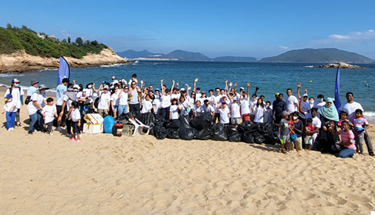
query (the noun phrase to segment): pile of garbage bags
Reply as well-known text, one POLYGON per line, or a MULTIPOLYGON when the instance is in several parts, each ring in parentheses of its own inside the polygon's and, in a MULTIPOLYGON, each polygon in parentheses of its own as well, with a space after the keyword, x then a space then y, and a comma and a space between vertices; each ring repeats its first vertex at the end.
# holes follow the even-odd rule
POLYGON ((220 141, 255 143, 262 144, 260 143, 274 144, 279 142, 276 132, 278 131, 278 125, 274 125, 270 123, 261 123, 254 125, 249 121, 243 122, 237 126, 229 125, 225 126, 221 124, 213 123, 213 119, 211 114, 207 113, 202 114, 192 119, 187 116, 180 116, 178 120, 166 120, 160 115, 156 115, 152 113, 147 113, 143 114, 134 112, 128 112, 130 113, 120 115, 117 120, 122 121, 126 120, 132 117, 136 118, 144 124, 150 126, 151 128, 150 134, 155 136, 158 139, 162 139, 166 138, 175 139, 191 140, 193 139, 206 140, 210 139, 220 141))

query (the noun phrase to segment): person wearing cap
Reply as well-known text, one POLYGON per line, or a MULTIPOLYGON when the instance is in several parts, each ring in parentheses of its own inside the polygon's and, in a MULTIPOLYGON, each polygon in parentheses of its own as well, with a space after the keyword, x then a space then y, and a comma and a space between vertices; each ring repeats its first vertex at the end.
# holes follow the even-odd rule
POLYGON ((17 128, 18 127, 22 127, 20 121, 20 111, 21 105, 23 105, 24 104, 23 99, 24 92, 20 86, 20 81, 17 79, 13 79, 11 83, 11 87, 7 89, 4 96, 11 94, 12 96, 12 98, 16 106, 16 119, 15 119, 17 128))
POLYGON ((100 95, 99 97, 98 106, 98 111, 100 115, 104 118, 107 114, 108 115, 110 109, 111 95, 109 91, 109 88, 106 84, 103 88, 103 90, 100 95))
POLYGON ((308 101, 308 95, 306 94, 304 94, 302 98, 299 99, 299 117, 300 117, 305 120, 307 120, 307 117, 309 112, 311 108, 310 109, 310 105, 308 101))
MULTIPOLYGON (((38 90, 38 86, 39 82, 35 79, 32 79, 31 82, 30 86, 27 91, 27 96, 26 100, 27 98, 31 99, 30 98, 35 91, 38 90)), ((25 101, 26 106, 28 103, 28 102, 26 103, 25 101)))
POLYGON ((8 131, 12 131, 14 129, 15 123, 15 119, 17 110, 16 105, 13 99, 12 98, 12 94, 6 94, 5 97, 5 103, 4 105, 2 114, 6 113, 6 124, 8 131))
POLYGON ((38 90, 31 96, 30 101, 27 106, 27 109, 30 119, 29 131, 28 132, 29 134, 33 134, 33 131, 36 130, 40 132, 43 128, 43 117, 41 113, 41 112, 43 108, 46 103, 46 99, 44 95, 45 91, 45 90, 49 89, 43 84, 42 84, 38 86, 38 90))

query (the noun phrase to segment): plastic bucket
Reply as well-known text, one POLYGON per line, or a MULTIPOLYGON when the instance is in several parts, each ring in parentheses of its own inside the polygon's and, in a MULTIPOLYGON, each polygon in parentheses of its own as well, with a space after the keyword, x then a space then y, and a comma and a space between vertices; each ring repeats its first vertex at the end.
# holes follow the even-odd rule
POLYGON ((115 123, 113 129, 113 135, 116 136, 120 136, 118 137, 122 136, 123 130, 124 125, 121 123, 115 123))

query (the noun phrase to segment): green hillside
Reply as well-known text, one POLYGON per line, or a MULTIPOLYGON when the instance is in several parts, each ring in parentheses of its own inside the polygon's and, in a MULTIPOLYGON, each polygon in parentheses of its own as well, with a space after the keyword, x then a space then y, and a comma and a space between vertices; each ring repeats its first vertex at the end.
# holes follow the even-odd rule
POLYGON ((333 48, 313 49, 309 48, 307 49, 293 50, 289 51, 277 56, 264 58, 259 61, 264 62, 280 62, 303 63, 334 63, 338 62, 355 63, 372 63, 375 61, 371 59, 353 52, 349 52, 333 48))
POLYGON ((96 40, 92 41, 87 40, 83 41, 81 37, 76 38, 75 42, 71 42, 69 38, 61 41, 53 37, 49 37, 49 36, 43 33, 39 33, 39 34, 32 30, 27 28, 26 26, 22 26, 22 28, 15 27, 8 24, 6 28, 0 27, 0 54, 10 54, 23 49, 25 50, 25 52, 31 55, 45 57, 52 57, 57 58, 61 56, 64 56, 77 58, 81 58, 89 53, 93 53, 98 54, 103 49, 108 47, 103 44, 97 42, 96 40))

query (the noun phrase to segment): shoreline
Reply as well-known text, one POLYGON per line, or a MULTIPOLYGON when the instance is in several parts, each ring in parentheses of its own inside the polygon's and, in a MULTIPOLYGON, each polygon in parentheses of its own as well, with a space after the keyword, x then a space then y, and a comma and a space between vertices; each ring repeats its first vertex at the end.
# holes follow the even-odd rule
MULTIPOLYGON (((30 72, 38 70, 53 69, 58 69, 59 65, 59 58, 50 58, 35 56, 28 54, 23 50, 21 50, 11 54, 0 54, 0 74, 9 73, 21 73, 30 72)), ((80 59, 69 57, 64 57, 68 63, 71 68, 80 68, 97 67, 109 65, 120 64, 132 64, 136 61, 126 59, 119 56, 113 51, 111 47, 102 50, 99 54, 95 54, 89 53, 85 56, 80 59)))

